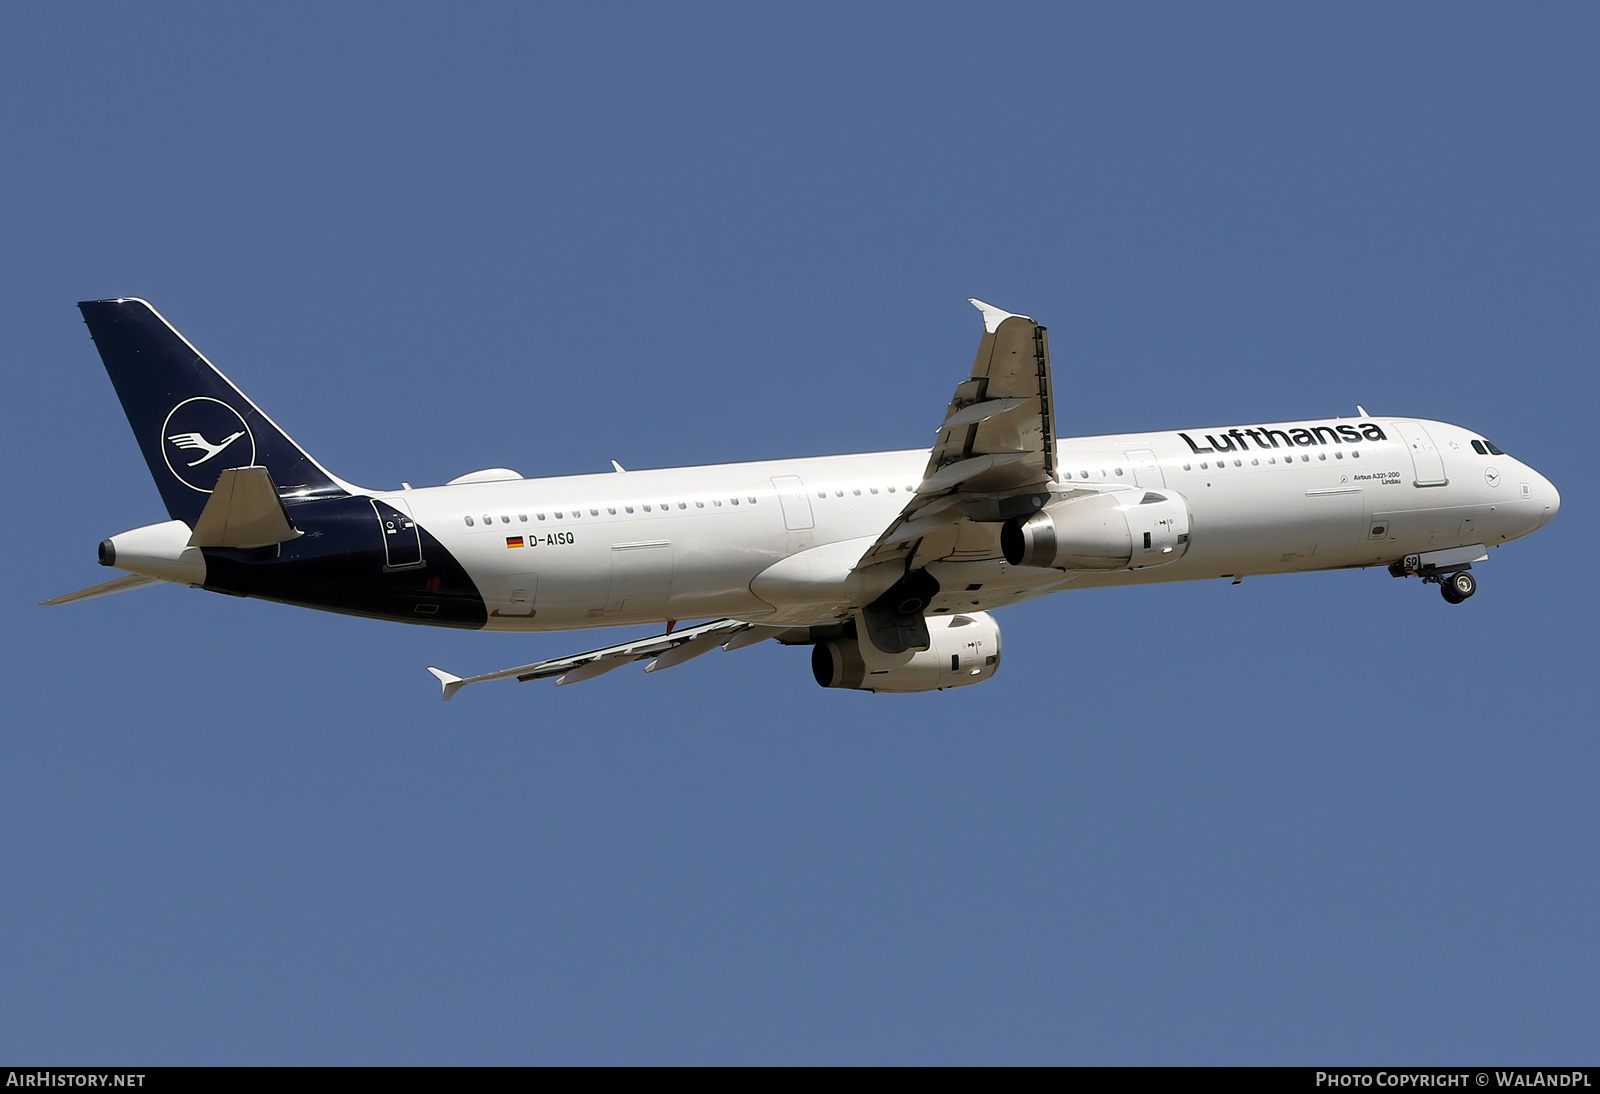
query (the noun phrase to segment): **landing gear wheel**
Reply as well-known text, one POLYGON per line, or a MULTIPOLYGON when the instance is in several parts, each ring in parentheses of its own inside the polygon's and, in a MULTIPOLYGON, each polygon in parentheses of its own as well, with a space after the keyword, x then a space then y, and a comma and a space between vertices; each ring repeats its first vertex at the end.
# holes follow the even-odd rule
POLYGON ((1450 575, 1441 582, 1441 592, 1445 599, 1452 604, 1458 604, 1471 597, 1476 592, 1476 582, 1469 572, 1461 571, 1450 575))

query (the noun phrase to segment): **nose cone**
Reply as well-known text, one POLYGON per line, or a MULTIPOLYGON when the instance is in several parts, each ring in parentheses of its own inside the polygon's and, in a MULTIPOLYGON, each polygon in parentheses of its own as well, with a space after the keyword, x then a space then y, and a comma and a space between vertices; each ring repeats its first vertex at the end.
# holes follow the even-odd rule
POLYGON ((1559 510, 1561 502, 1559 492, 1551 482, 1542 475, 1538 475, 1539 489, 1539 495, 1544 501, 1540 524, 1541 528, 1550 521, 1559 510))

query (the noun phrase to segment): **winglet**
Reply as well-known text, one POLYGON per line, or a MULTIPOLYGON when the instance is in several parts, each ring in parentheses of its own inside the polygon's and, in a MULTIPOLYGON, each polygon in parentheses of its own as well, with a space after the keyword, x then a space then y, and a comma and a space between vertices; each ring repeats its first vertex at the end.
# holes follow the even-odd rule
POLYGON ((999 308, 975 298, 969 298, 969 303, 981 311, 987 333, 993 334, 1004 320, 1015 317, 1025 318, 1031 321, 1031 317, 1014 315, 999 308))
POLYGON ((465 681, 461 678, 436 667, 429 666, 426 670, 440 680, 442 688, 442 697, 443 701, 449 701, 459 688, 463 686, 465 681))

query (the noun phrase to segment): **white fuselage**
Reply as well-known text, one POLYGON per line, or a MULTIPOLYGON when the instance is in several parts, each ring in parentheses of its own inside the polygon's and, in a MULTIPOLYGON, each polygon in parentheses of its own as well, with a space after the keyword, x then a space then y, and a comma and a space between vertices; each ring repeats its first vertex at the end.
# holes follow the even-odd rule
MULTIPOLYGON (((566 477, 457 484, 376 495, 406 510, 463 564, 486 601, 491 630, 552 630, 722 616, 791 626, 836 622, 847 609, 852 590, 836 585, 910 500, 925 471, 927 452, 916 450, 566 477)), ((929 611, 993 609, 1067 588, 1252 575, 1388 564, 1408 554, 1475 544, 1494 546, 1542 527, 1559 507, 1559 495, 1545 477, 1512 457, 1481 454, 1472 445, 1482 436, 1444 422, 1361 418, 1059 440, 1055 490, 1137 488, 1176 492, 1187 504, 1191 526, 1186 551, 1168 565, 1108 572, 1010 566, 1001 555, 998 524, 966 524, 954 554, 927 567, 942 588, 929 611), (1360 423, 1376 423, 1383 440, 1360 434, 1360 423)))

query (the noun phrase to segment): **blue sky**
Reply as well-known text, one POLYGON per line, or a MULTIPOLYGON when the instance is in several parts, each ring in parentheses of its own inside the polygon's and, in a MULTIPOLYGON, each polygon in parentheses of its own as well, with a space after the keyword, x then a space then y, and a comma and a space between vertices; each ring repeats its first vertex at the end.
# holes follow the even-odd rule
POLYGON ((1496 5, 80 5, 13 8, 0 52, 10 534, 0 808, 0 1059, 32 1063, 1568 1063, 1596 1058, 1597 937, 1594 496, 1600 165, 1600 16, 1591 4, 1496 5), (629 669, 577 687, 493 684, 441 705, 425 664, 473 673, 588 648, 594 635, 501 636, 402 627, 165 587, 49 610, 34 602, 99 581, 98 540, 165 516, 73 302, 121 294, 147 297, 324 464, 360 484, 434 483, 485 465, 542 475, 924 446, 981 333, 972 295, 1049 324, 1063 434, 1170 429, 1371 411, 1461 422, 1550 475, 1565 503, 1549 528, 1495 552, 1469 605, 1374 570, 1069 594, 1002 612, 1005 660, 992 682, 952 693, 891 698, 817 689, 803 651, 756 647, 648 676, 629 669))

